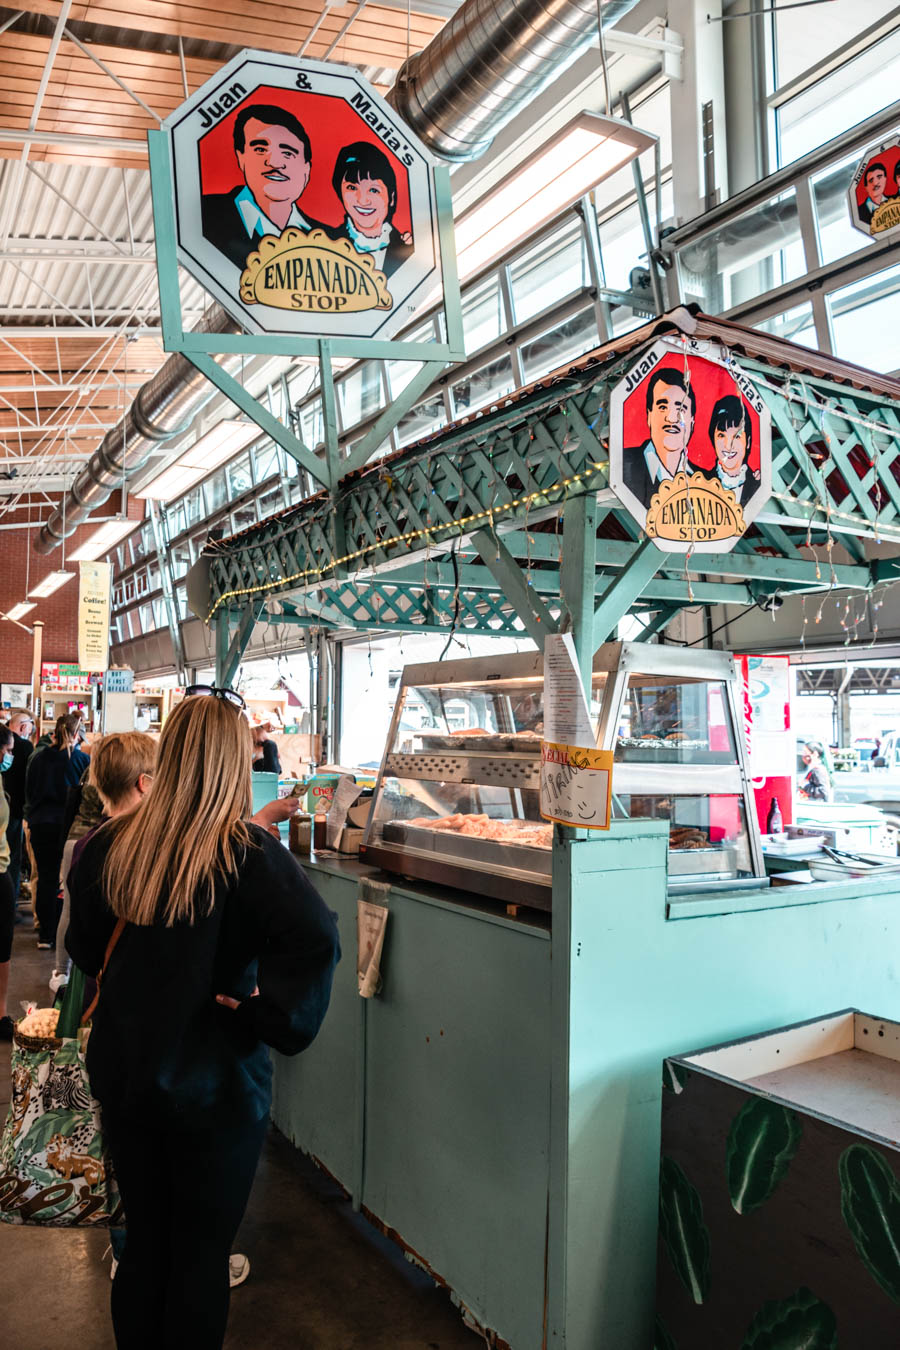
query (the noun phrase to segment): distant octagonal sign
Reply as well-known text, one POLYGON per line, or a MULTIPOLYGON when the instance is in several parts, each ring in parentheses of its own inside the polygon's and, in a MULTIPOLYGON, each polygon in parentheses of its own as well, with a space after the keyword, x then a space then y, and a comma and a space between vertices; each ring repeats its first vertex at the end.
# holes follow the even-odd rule
POLYGON ((178 260, 249 332, 321 337, 390 338, 410 320, 424 297, 433 300, 441 272, 433 160, 417 138, 361 76, 347 66, 293 60, 264 52, 243 51, 179 107, 164 125, 171 134, 178 260))
POLYGON ((900 232, 900 138, 896 134, 880 144, 868 147, 854 174, 848 194, 851 224, 869 237, 880 239, 892 238, 900 232))
POLYGON ((647 535, 665 552, 730 552, 771 496, 771 416, 756 386, 723 346, 709 341, 662 337, 641 354, 610 395, 609 479, 612 490, 647 535))

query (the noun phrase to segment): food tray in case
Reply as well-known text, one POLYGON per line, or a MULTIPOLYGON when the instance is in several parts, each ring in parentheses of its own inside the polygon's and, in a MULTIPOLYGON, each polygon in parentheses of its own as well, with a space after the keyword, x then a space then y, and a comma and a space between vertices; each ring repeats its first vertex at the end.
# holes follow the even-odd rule
POLYGON ((540 753, 541 737, 537 735, 489 734, 477 736, 429 735, 421 736, 423 751, 481 751, 495 753, 540 753))

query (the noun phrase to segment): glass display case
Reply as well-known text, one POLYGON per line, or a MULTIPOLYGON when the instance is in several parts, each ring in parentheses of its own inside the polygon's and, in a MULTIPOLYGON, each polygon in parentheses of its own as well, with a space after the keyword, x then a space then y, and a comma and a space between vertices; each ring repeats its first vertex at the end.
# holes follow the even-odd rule
MULTIPOLYGON (((537 908, 550 908, 552 826, 541 818, 539 807, 540 751, 543 728, 543 656, 538 652, 405 667, 402 677, 360 858, 391 872, 537 908)), ((599 747, 614 750, 613 817, 667 819, 670 823, 669 876, 672 887, 736 883, 762 876, 762 861, 750 799, 735 695, 737 675, 733 659, 724 654, 631 643, 609 643, 599 649, 594 664, 589 711, 599 747)))
POLYGON ((669 889, 700 889, 708 885, 756 885, 764 872, 756 815, 748 780, 744 737, 740 734, 741 712, 739 677, 732 655, 715 651, 691 651, 670 646, 626 643, 606 643, 596 654, 595 667, 608 673, 608 691, 598 729, 598 746, 614 751, 612 818, 657 818, 670 822, 669 889))

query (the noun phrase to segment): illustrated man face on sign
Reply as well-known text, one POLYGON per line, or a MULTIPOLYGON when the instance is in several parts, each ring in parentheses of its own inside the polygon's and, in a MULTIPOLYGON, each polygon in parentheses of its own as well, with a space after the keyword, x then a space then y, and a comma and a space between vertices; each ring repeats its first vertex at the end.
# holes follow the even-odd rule
POLYGON ((696 407, 696 399, 692 389, 687 388, 683 372, 675 368, 663 368, 652 375, 647 388, 647 417, 650 440, 663 468, 670 475, 685 467, 686 450, 693 430, 696 407))
POLYGON ((887 182, 887 167, 878 161, 868 167, 865 174, 865 185, 869 199, 876 205, 881 204, 885 198, 887 182))
POLYGON ((307 186, 311 169, 311 150, 308 135, 299 120, 286 111, 265 105, 256 105, 243 110, 235 120, 234 129, 235 154, 246 185, 260 208, 271 221, 282 229, 287 226, 293 207, 307 186))

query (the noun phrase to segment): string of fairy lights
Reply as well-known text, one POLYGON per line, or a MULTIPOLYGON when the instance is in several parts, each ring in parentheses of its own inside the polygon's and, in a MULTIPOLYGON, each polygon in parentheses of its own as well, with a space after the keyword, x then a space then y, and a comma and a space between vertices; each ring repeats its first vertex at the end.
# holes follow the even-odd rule
MULTIPOLYGON (((572 497, 588 495, 607 485, 608 459, 589 459, 579 472, 566 472, 565 455, 573 435, 569 429, 561 445, 553 443, 548 447, 558 452, 558 478, 551 484, 492 504, 450 520, 433 521, 429 509, 425 524, 388 534, 330 559, 243 586, 235 586, 220 593, 205 616, 208 624, 229 601, 262 597, 290 586, 314 588, 328 580, 354 581, 377 564, 366 560, 392 549, 423 544, 425 556, 423 568, 424 610, 428 610, 428 566, 433 548, 450 546, 455 573, 453 632, 459 607, 459 576, 452 545, 465 535, 487 527, 499 544, 496 522, 513 513, 523 513, 527 548, 524 572, 530 587, 533 561, 527 515, 536 507, 559 506, 572 497), (358 564, 351 574, 336 575, 354 564, 358 564)), ((820 475, 806 474, 807 482, 816 494, 814 498, 793 496, 792 490, 805 469, 801 462, 787 491, 774 491, 771 498, 788 508, 784 515, 802 509, 807 529, 804 545, 813 554, 816 581, 823 580, 823 561, 829 575, 813 621, 821 624, 826 603, 839 584, 833 558, 833 527, 845 522, 856 534, 862 526, 871 528, 876 541, 900 542, 900 526, 878 519, 891 496, 882 490, 879 473, 890 472, 900 443, 900 419, 895 427, 847 408, 843 399, 825 397, 794 372, 779 386, 752 366, 741 365, 741 372, 757 386, 802 409, 802 417, 790 416, 797 432, 809 423, 823 441, 834 469, 840 467, 833 457, 833 439, 827 418, 870 432, 871 451, 859 436, 854 439, 874 472, 877 497, 874 519, 861 519, 861 513, 845 511, 823 496, 815 480, 820 475), (825 560, 821 560, 811 531, 826 531, 825 560)), ((836 602, 846 645, 858 639, 858 629, 869 614, 874 644, 878 630, 878 614, 890 589, 900 583, 900 577, 847 596, 836 602)), ((304 524, 308 534, 319 526, 327 538, 328 521, 340 503, 322 492, 319 505, 304 524)), ((403 488, 394 465, 378 461, 363 473, 362 480, 376 476, 390 493, 403 488)), ((221 557, 234 557, 244 546, 238 537, 214 543, 210 551, 221 557)), ((249 546, 272 549, 293 530, 287 522, 282 530, 249 546)), ((420 457, 430 482, 432 461, 449 453, 443 446, 420 457)), ((801 593, 801 646, 805 645, 808 617, 806 592, 801 593)), ((493 462, 496 444, 479 448, 493 466, 495 490, 502 480, 493 462)), ((552 410, 561 412, 570 428, 569 409, 556 393, 552 410)), ((606 412, 602 403, 589 425, 592 434, 606 412)), ((296 514, 296 508, 281 517, 286 522, 296 514)), ((596 435, 605 450, 603 430, 596 435)), ((726 367, 735 360, 726 352, 726 367)), ((795 517, 785 523, 802 524, 795 517)), ((686 577, 690 557, 685 560, 686 577)))

